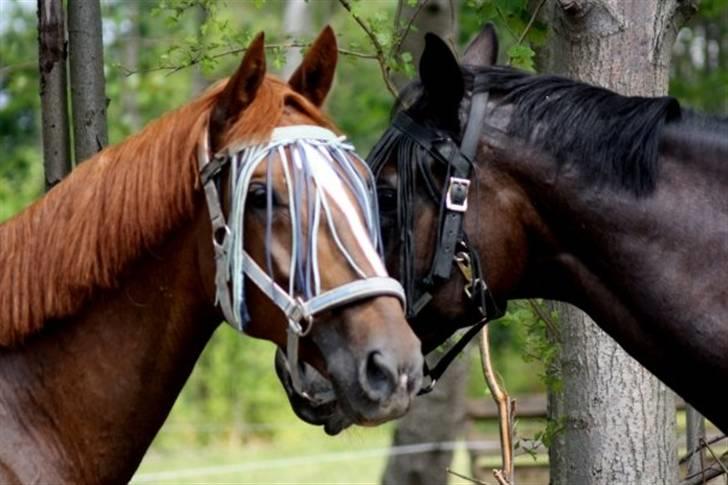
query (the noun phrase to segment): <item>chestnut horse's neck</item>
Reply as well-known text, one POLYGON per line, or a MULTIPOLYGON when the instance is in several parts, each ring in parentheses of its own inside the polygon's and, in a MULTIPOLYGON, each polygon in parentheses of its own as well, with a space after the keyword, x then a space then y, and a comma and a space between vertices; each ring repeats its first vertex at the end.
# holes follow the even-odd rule
POLYGON ((173 232, 165 243, 136 262, 125 273, 117 289, 103 291, 75 317, 51 323, 16 349, 0 349, 0 427, 3 438, 0 442, 0 481, 27 483, 121 483, 129 480, 150 443, 166 417, 200 353, 220 319, 212 305, 211 288, 203 288, 203 281, 212 281, 212 275, 204 275, 212 266, 204 258, 212 258, 212 246, 204 247, 209 229, 203 201, 198 197, 196 215, 191 222, 173 232))
POLYGON ((728 373, 728 280, 725 271, 728 258, 728 145, 703 129, 703 137, 684 136, 696 127, 693 122, 676 122, 664 130, 661 139, 654 190, 637 196, 628 188, 590 182, 578 164, 559 167, 551 157, 533 150, 513 148, 517 141, 498 156, 497 168, 519 187, 514 189, 528 199, 530 233, 539 235, 528 246, 529 264, 516 291, 518 297, 544 297, 570 301, 585 310, 635 358, 694 405, 723 430, 728 430, 728 419, 723 406, 714 399, 713 384, 724 381, 728 373))

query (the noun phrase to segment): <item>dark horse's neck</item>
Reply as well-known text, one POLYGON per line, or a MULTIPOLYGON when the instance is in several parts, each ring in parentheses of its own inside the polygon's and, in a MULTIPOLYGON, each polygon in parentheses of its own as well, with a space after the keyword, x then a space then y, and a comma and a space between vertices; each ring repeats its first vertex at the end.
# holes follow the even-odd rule
POLYGON ((522 297, 544 297, 570 301, 588 312, 601 327, 653 373, 692 403, 725 432, 728 428, 728 416, 722 403, 715 395, 715 388, 728 374, 728 281, 725 270, 728 259, 728 144, 724 139, 728 125, 715 121, 708 121, 689 115, 685 121, 673 121, 660 131, 654 188, 638 195, 628 187, 613 183, 590 180, 579 163, 559 164, 542 151, 528 148, 504 150, 499 157, 499 167, 517 182, 528 199, 530 229, 540 242, 529 247, 532 262, 516 292, 522 297))
POLYGON ((172 233, 166 242, 128 267, 116 289, 102 291, 75 317, 48 323, 41 331, 15 348, 0 350, 0 481, 4 483, 115 483, 128 482, 147 448, 166 417, 201 351, 211 335, 216 325, 208 289, 202 287, 200 258, 212 258, 212 249, 198 246, 200 231, 207 231, 204 203, 199 199, 197 217, 172 233))

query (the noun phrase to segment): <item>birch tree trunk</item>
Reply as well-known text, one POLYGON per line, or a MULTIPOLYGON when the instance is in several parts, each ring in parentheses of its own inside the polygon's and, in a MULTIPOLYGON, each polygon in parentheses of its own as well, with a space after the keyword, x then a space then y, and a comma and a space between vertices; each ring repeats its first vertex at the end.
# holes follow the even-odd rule
MULTIPOLYGON (((550 450, 551 485, 642 484, 672 484, 677 482, 677 466, 674 395, 667 388, 629 356, 582 312, 565 304, 557 304, 560 315, 562 345, 561 372, 564 385, 561 403, 552 401, 551 411, 560 412, 565 428, 550 450)), ((546 50, 547 67, 541 71, 556 73, 609 88, 623 95, 659 96, 667 93, 671 49, 679 27, 693 8, 692 2, 676 0, 552 0, 547 3, 544 12, 552 31, 546 50)))
POLYGON ((42 140, 44 161, 45 187, 47 191, 60 181, 71 169, 66 70, 67 54, 65 40, 65 26, 62 0, 38 0, 39 63, 42 129, 42 140))
MULTIPOLYGON (((312 6, 305 0, 286 0, 285 7, 283 25, 283 29, 286 35, 298 40, 310 34, 312 29, 311 10, 312 6)), ((302 61, 302 57, 300 49, 288 49, 286 53, 286 61, 281 74, 281 78, 287 80, 293 73, 302 61)))
POLYGON ((106 120, 106 102, 101 17, 99 0, 68 0, 68 20, 70 65, 71 97, 73 113, 74 147, 76 163, 80 163, 99 151, 108 143, 106 120))
MULTIPOLYGON (((438 382, 433 392, 415 399, 410 410, 398 423, 393 437, 392 446, 414 445, 420 443, 452 443, 462 432, 465 420, 465 398, 468 362, 464 351, 462 356, 456 359, 438 382)), ((450 42, 454 48, 457 37, 457 0, 430 0, 420 9, 422 0, 413 6, 406 0, 399 0, 395 22, 405 26, 416 13, 413 24, 417 28, 410 31, 402 44, 401 52, 411 52, 413 61, 416 67, 424 48, 424 34, 431 31, 450 42)), ((402 455, 390 455, 382 479, 382 485, 442 485, 448 482, 447 468, 451 465, 453 454, 452 446, 447 446, 421 453, 402 455)), ((410 80, 400 74, 393 79, 399 89, 410 80)), ((442 352, 437 352, 430 359, 435 360, 441 356, 442 352)))

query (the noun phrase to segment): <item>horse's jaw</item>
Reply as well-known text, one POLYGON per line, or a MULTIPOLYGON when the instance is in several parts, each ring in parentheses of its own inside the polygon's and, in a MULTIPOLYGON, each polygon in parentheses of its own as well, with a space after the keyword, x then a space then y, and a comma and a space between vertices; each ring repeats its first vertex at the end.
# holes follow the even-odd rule
MULTIPOLYGON (((332 436, 336 435, 354 423, 342 410, 336 398, 330 398, 326 400, 318 400, 299 394, 294 388, 287 361, 284 353, 279 348, 275 357, 275 367, 277 375, 285 391, 292 409, 301 420, 316 426, 323 426, 326 433, 332 436)), ((333 384, 310 365, 301 362, 300 368, 301 378, 304 388, 313 396, 325 394, 332 395, 333 391, 333 384)))

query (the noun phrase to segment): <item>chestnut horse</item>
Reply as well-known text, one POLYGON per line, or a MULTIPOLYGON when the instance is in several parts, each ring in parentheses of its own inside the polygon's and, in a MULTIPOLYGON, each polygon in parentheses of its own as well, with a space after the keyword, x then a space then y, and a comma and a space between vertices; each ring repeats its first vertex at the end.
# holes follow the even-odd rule
MULTIPOLYGON (((361 207, 351 184, 366 185, 366 165, 351 158, 327 167, 327 146, 337 146, 336 156, 354 157, 318 109, 332 84, 337 52, 334 33, 328 28, 323 31, 287 84, 267 76, 262 33, 252 42, 235 74, 187 105, 149 124, 144 130, 81 164, 70 176, 24 212, 0 226, 0 481, 4 483, 127 483, 170 410, 199 355, 224 315, 215 302, 226 289, 216 285, 215 251, 208 205, 198 169, 198 150, 204 158, 239 143, 263 144, 282 127, 298 127, 332 141, 319 143, 321 156, 309 152, 310 160, 283 163, 284 153, 315 142, 303 137, 271 153, 249 176, 243 250, 258 267, 268 268, 265 286, 248 278, 245 294, 247 333, 286 346, 292 325, 266 293, 270 288, 288 288, 294 254, 292 231, 301 230, 321 248, 307 255, 316 259, 321 270, 314 295, 292 295, 305 311, 305 304, 340 288, 362 289, 356 282, 387 280, 369 225, 377 220, 344 208, 361 207), (319 166, 338 187, 337 200, 328 199, 333 187, 308 186, 312 193, 324 193, 317 203, 328 208, 319 226, 308 220, 305 197, 294 228, 286 208, 302 195, 292 193, 281 171, 295 172, 306 163, 319 166), (337 180, 334 174, 352 165, 359 171, 337 180)), ((357 301, 343 297, 344 306, 326 305, 326 313, 306 316, 307 335, 300 340, 300 356, 332 380, 349 420, 370 425, 402 415, 420 384, 422 363, 420 344, 407 323, 396 290, 376 292, 370 287, 357 301)), ((227 218, 235 204, 231 191, 223 189, 222 208, 227 218)), ((232 178, 230 160, 218 176, 222 186, 232 178)), ((230 319, 243 319, 241 308, 234 308, 230 319)))
MULTIPOLYGON (((482 292, 492 304, 489 318, 511 298, 545 298, 570 302, 587 312, 625 350, 724 431, 728 431, 728 413, 714 391, 728 374, 728 122, 683 110, 673 98, 624 97, 601 88, 553 76, 539 76, 496 65, 497 39, 488 25, 467 48, 461 66, 443 40, 428 34, 420 66, 420 80, 401 93, 394 121, 368 158, 377 177, 388 268, 399 275, 414 308, 420 300, 427 306, 410 320, 426 352, 439 344, 461 326, 483 315, 462 290, 466 281, 451 258, 452 276, 433 276, 433 268, 444 237, 444 217, 459 211, 463 218, 457 257, 469 255, 481 261, 482 292), (469 131, 474 132, 474 150, 465 163, 468 184, 453 177, 469 131)), ((315 423, 332 422, 338 430, 347 424, 333 402, 316 408, 291 397, 298 413, 315 423)))

